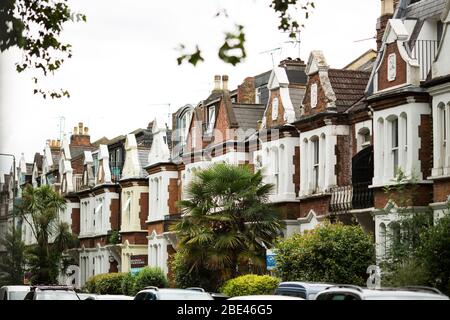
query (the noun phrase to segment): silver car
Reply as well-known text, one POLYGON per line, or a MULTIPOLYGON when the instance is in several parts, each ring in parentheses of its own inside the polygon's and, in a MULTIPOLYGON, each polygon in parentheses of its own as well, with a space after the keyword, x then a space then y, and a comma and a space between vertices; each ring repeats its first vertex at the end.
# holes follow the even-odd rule
POLYGON ((213 298, 210 294, 206 292, 202 292, 198 290, 180 289, 165 289, 153 287, 147 287, 147 288, 137 293, 134 300, 213 300, 213 298))
POLYGON ((339 285, 328 288, 317 295, 316 300, 449 300, 449 298, 436 289, 425 287, 413 287, 393 288, 371 289, 367 289, 356 286, 348 285, 339 285))

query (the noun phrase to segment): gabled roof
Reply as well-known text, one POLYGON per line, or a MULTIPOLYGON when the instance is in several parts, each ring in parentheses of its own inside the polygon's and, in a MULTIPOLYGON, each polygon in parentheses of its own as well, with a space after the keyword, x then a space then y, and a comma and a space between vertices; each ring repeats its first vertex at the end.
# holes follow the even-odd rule
POLYGON ((261 104, 233 104, 233 112, 238 123, 239 128, 244 130, 253 129, 257 129, 257 124, 262 118, 264 114, 265 109, 265 105, 261 104))
POLYGON ((409 18, 426 19, 434 17, 437 17, 441 15, 445 7, 447 0, 422 0, 408 6, 405 12, 405 17, 409 18))
POLYGON ((328 74, 332 88, 336 96, 336 102, 335 102, 338 112, 343 112, 364 96, 364 92, 371 73, 367 72, 349 70, 329 69, 328 74))

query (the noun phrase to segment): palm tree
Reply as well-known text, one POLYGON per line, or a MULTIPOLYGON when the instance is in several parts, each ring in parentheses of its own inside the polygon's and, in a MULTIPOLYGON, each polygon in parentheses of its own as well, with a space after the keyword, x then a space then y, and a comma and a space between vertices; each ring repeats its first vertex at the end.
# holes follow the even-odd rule
POLYGON ((69 231, 69 227, 66 223, 60 222, 59 217, 60 211, 65 209, 66 203, 63 197, 46 185, 36 188, 29 185, 24 188, 22 198, 22 202, 19 209, 20 214, 23 219, 30 227, 33 235, 37 243, 29 248, 28 264, 32 274, 31 283, 50 284, 56 283, 59 272, 59 268, 63 251, 69 247, 72 240, 72 236, 69 231))
POLYGON ((254 173, 249 166, 236 166, 225 164, 217 164, 197 173, 195 178, 187 188, 187 199, 177 202, 183 213, 183 219, 172 229, 178 233, 179 243, 179 250, 183 255, 191 271, 205 269, 218 272, 222 281, 235 276, 250 266, 251 271, 262 272, 265 264, 265 248, 271 246, 275 238, 279 235, 282 225, 278 212, 268 204, 268 196, 274 185, 263 183, 261 171, 254 173))

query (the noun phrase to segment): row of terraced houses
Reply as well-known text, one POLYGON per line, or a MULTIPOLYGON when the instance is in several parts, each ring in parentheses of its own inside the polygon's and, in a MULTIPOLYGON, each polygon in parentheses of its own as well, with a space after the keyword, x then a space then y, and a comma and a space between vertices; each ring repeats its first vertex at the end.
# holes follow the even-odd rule
MULTIPOLYGON (((177 235, 168 227, 182 217, 176 201, 186 197, 186 187, 195 177, 195 172, 216 163, 249 164, 256 170, 262 170, 265 182, 275 184, 269 199, 279 210, 285 222, 284 237, 311 229, 323 220, 340 221, 347 224, 360 224, 366 232, 374 233, 378 258, 382 258, 391 235, 398 232, 397 204, 389 199, 383 188, 395 183, 396 174, 400 168, 407 178, 402 181, 406 188, 416 188, 408 210, 417 211, 433 209, 436 219, 447 212, 450 190, 450 109, 450 0, 381 0, 382 11, 377 23, 377 50, 368 51, 342 69, 331 69, 321 51, 313 51, 306 62, 299 59, 285 59, 276 67, 258 75, 245 78, 237 88, 228 89, 228 76, 215 76, 211 94, 196 105, 185 105, 172 115, 171 130, 167 124, 153 120, 144 128, 114 138, 91 141, 88 130, 81 122, 65 140, 48 140, 43 151, 35 154, 33 163, 27 163, 22 157, 17 169, 18 197, 23 186, 28 183, 34 186, 48 184, 63 195, 68 205, 59 218, 70 224, 72 231, 79 238, 79 247, 69 251, 80 267, 82 284, 92 275, 119 271, 126 272, 143 265, 158 266, 170 275, 169 260, 177 249, 177 235)), ((9 174, 1 180, 0 228, 5 230, 12 211, 14 181, 9 174)), ((32 244, 35 240, 26 224, 19 221, 25 243, 32 244)))

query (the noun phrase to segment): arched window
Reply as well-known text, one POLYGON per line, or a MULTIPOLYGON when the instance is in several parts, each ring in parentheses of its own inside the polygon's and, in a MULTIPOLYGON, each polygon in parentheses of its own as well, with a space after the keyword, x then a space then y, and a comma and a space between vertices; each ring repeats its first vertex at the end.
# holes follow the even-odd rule
POLYGON ((387 242, 386 225, 383 223, 382 222, 379 226, 379 252, 381 257, 383 257, 386 255, 387 249, 387 242))
POLYGON ((319 168, 320 168, 319 164, 320 158, 319 153, 320 155, 319 142, 319 137, 315 136, 311 138, 312 148, 312 188, 314 193, 318 191, 319 183, 319 168))
POLYGON ((401 233, 400 224, 397 222, 393 222, 390 227, 391 227, 392 244, 394 247, 399 245, 401 241, 401 233))
POLYGON ((390 140, 389 138, 390 146, 391 163, 392 175, 394 178, 397 174, 399 166, 399 132, 398 117, 396 116, 390 116, 388 118, 390 133, 390 140))
POLYGON ((438 147, 440 157, 438 165, 440 167, 446 167, 445 160, 447 156, 446 148, 447 142, 447 136, 448 132, 447 128, 448 124, 448 120, 447 117, 449 116, 447 107, 446 107, 444 103, 440 102, 438 106, 438 114, 437 125, 439 126, 438 131, 439 129, 439 135, 440 141, 438 147))
POLYGON ((357 152, 361 151, 362 149, 371 145, 371 137, 369 128, 365 127, 362 127, 358 132, 357 142, 358 142, 357 148, 357 152))
POLYGON ((377 122, 377 131, 378 133, 379 134, 375 135, 376 143, 375 150, 377 155, 378 161, 376 162, 378 167, 378 171, 377 173, 378 177, 383 177, 384 175, 385 154, 384 143, 384 120, 380 117, 377 122))
POLYGON ((325 158, 326 152, 326 138, 325 134, 322 133, 320 137, 319 148, 320 148, 319 159, 320 166, 319 169, 319 187, 324 189, 325 187, 325 174, 326 156, 325 158))
POLYGON ((271 159, 272 165, 272 172, 274 179, 273 184, 274 182, 274 192, 277 193, 278 193, 279 185, 279 160, 279 153, 278 148, 274 147, 272 149, 272 155, 271 159))
POLYGON ((401 139, 400 144, 401 148, 400 153, 401 151, 401 161, 400 166, 401 166, 403 170, 405 170, 407 166, 407 160, 408 140, 408 129, 407 114, 404 112, 400 114, 400 121, 401 139))

